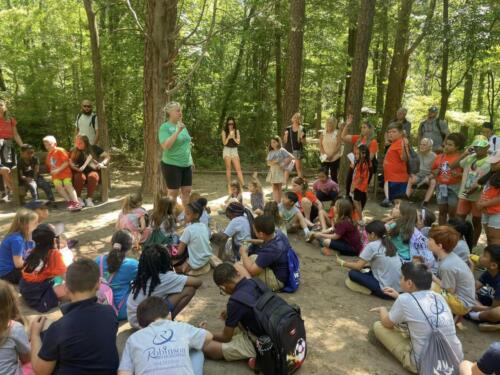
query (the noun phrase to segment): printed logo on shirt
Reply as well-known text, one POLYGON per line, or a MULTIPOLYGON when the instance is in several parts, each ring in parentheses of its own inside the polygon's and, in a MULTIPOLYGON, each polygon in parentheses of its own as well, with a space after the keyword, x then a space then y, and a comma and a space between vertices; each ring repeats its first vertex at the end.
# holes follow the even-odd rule
POLYGON ((441 163, 440 168, 440 174, 444 177, 451 177, 451 169, 449 164, 448 161, 443 162, 445 163, 441 163))
POLYGON ((172 340, 173 336, 174 335, 172 330, 170 329, 168 329, 155 336, 153 340, 153 344, 158 345, 162 345, 171 341, 175 341, 174 342, 176 341, 172 340))

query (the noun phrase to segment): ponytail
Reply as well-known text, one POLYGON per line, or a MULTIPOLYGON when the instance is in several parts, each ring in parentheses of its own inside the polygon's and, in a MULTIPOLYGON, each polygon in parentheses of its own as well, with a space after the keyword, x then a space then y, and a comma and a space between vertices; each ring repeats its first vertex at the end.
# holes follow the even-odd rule
POLYGON ((397 254, 397 250, 395 246, 389 237, 385 225, 382 221, 378 220, 374 220, 366 225, 365 229, 367 233, 372 233, 380 239, 382 245, 385 249, 385 255, 389 257, 393 257, 397 254))
POLYGON ((125 258, 125 252, 122 251, 122 245, 119 243, 114 243, 112 249, 109 253, 107 258, 108 272, 111 274, 117 272, 121 266, 122 263, 125 258))

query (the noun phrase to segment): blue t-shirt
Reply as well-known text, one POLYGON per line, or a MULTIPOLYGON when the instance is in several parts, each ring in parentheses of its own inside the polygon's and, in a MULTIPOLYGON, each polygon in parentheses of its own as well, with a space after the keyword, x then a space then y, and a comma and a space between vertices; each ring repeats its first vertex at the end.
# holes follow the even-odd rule
POLYGON ((189 253, 188 264, 193 269, 198 269, 206 265, 213 254, 206 225, 199 222, 195 222, 186 227, 180 239, 180 241, 187 245, 188 255, 189 253))
POLYGON ((485 374, 500 374, 500 342, 493 342, 488 349, 478 361, 476 366, 485 374))
POLYGON ((287 237, 280 231, 276 231, 275 237, 254 250, 257 255, 255 262, 261 269, 270 268, 274 273, 277 279, 286 284, 289 278, 288 255, 288 250, 290 247, 287 237))
MULTIPOLYGON (((138 265, 138 260, 131 258, 125 258, 122 263, 119 269, 115 272, 110 284, 111 288, 113 291, 113 299, 114 305, 117 309, 121 303, 121 305, 118 316, 119 320, 127 320, 127 299, 131 289, 131 284, 137 275, 138 265)), ((99 256, 94 260, 99 266, 101 258, 103 259, 103 275, 106 280, 109 280, 111 276, 108 271, 107 255, 99 256)))
POLYGON ((487 270, 479 277, 479 282, 483 285, 480 289, 478 293, 478 299, 482 304, 487 306, 491 306, 495 300, 500 300, 500 272, 494 278, 487 270))
POLYGON ((13 259, 14 256, 20 256, 24 258, 26 257, 28 250, 32 249, 34 245, 33 241, 25 240, 21 233, 16 232, 10 234, 6 236, 0 245, 0 276, 4 276, 11 272, 15 269, 15 265, 13 259))

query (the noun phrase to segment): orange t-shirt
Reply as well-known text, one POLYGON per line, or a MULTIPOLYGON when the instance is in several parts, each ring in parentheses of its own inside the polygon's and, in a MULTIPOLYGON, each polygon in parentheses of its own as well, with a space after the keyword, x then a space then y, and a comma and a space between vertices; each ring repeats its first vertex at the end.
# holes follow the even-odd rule
MULTIPOLYGON (((353 146, 353 152, 357 160, 359 157, 359 151, 357 143, 361 136, 362 135, 352 135, 352 139, 351 142, 353 146)), ((370 154, 374 154, 375 156, 378 152, 378 143, 376 139, 372 139, 368 147, 370 154)), ((361 139, 360 143, 366 145, 366 138, 361 138, 361 139)))
POLYGON ((404 183, 408 182, 409 178, 406 161, 403 160, 403 138, 400 138, 392 143, 386 153, 383 164, 384 176, 384 180, 390 182, 395 182, 404 183))
POLYGON ((35 283, 40 283, 44 281, 55 277, 60 276, 66 273, 66 266, 64 263, 61 253, 56 249, 51 249, 47 261, 47 265, 39 272, 26 273, 23 269, 22 273, 22 277, 25 281, 35 283))
MULTIPOLYGON (((480 200, 486 201, 489 200, 496 198, 500 196, 500 188, 493 187, 489 184, 488 184, 484 187, 480 200)), ((486 213, 490 215, 500 214, 500 204, 497 204, 497 205, 486 207, 485 208, 486 213)))
MULTIPOLYGON (((59 168, 63 163, 69 161, 69 156, 65 149, 58 147, 56 147, 48 153, 46 161, 47 166, 49 171, 59 168)), ((60 179, 71 178, 72 176, 71 168, 68 163, 68 166, 58 173, 54 175, 51 175, 53 179, 60 179)))
POLYGON ((367 163, 357 163, 354 169, 352 184, 352 190, 356 189, 362 192, 368 192, 369 176, 370 169, 367 163))
POLYGON ((312 204, 315 204, 317 201, 318 200, 314 193, 310 191, 306 191, 303 195, 303 193, 297 193, 299 206, 302 212, 301 202, 304 197, 310 200, 312 204))
POLYGON ((17 123, 15 119, 11 118, 7 119, 3 118, 1 119, 0 120, 0 139, 12 139, 14 135, 14 128, 16 127, 17 123))
POLYGON ((459 167, 452 169, 451 170, 450 165, 460 158, 460 153, 450 154, 445 154, 443 153, 437 156, 432 166, 433 171, 437 169, 439 170, 436 179, 439 184, 448 185, 456 185, 461 183, 463 169, 459 167))

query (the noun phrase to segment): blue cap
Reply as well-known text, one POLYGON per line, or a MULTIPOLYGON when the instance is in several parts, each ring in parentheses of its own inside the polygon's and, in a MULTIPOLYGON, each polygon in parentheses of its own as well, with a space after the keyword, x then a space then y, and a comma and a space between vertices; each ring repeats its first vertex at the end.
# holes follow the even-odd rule
POLYGON ((47 208, 48 210, 49 205, 49 201, 47 200, 33 200, 25 204, 25 208, 32 209, 30 210, 35 210, 41 208, 47 208))

